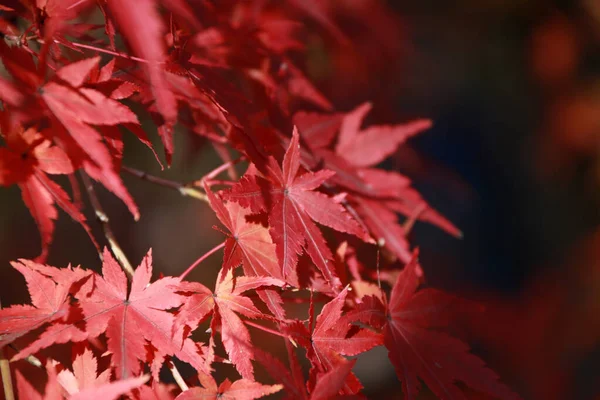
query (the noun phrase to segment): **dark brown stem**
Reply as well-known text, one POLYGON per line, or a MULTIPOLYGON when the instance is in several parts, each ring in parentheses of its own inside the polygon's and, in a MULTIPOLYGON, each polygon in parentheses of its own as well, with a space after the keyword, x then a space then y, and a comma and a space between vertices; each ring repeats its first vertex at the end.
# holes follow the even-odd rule
POLYGON ((123 269, 131 280, 134 274, 134 269, 120 246, 109 224, 110 221, 108 216, 105 212, 98 198, 90 178, 85 172, 81 171, 81 176, 93 209, 94 208, 96 217, 100 224, 112 252, 123 269))

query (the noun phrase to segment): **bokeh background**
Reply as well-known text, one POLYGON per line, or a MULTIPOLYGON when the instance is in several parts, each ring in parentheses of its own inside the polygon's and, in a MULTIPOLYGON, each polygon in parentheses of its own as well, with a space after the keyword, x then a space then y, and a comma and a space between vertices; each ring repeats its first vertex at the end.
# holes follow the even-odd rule
MULTIPOLYGON (((428 284, 486 304, 485 312, 479 318, 465 318, 456 329, 499 374, 505 382, 527 399, 600 399, 600 123, 600 1, 489 0, 421 1, 327 0, 323 7, 347 41, 307 18, 303 39, 309 48, 304 64, 309 76, 339 110, 347 111, 368 100, 375 104, 366 124, 403 122, 418 116, 434 119, 434 128, 413 139, 386 164, 409 175, 427 200, 463 230, 464 237, 458 240, 431 226, 418 223, 411 234, 413 244, 419 246, 428 284)), ((167 275, 180 273, 198 257, 222 241, 222 234, 211 228, 217 222, 206 204, 124 174, 125 181, 139 205, 143 216, 136 224, 119 201, 98 187, 100 198, 111 219, 112 228, 129 258, 137 263, 152 246, 156 269, 167 275)), ((0 294, 3 305, 27 302, 24 280, 8 265, 9 260, 35 257, 39 251, 39 237, 34 223, 22 202, 17 187, 0 189, 0 294)), ((176 137, 176 154, 172 168, 162 172, 149 151, 133 140, 126 144, 125 164, 183 183, 196 179, 220 163, 211 148, 198 137, 181 131, 176 137)), ((70 262, 97 269, 100 261, 82 229, 61 213, 48 263, 62 267, 70 262)), ((376 349, 356 365, 370 398, 398 398, 399 386, 384 349, 376 349)), ((190 277, 205 282, 214 282, 220 257, 215 255, 190 277)), ((103 236, 98 226, 93 222, 95 235, 103 236)))

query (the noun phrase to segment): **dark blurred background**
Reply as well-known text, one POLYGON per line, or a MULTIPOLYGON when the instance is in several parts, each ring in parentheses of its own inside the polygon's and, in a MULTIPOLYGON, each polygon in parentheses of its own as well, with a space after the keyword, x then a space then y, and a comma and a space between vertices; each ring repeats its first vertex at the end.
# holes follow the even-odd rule
MULTIPOLYGON (((308 44, 307 72, 338 110, 348 111, 368 99, 375 104, 366 124, 402 122, 415 117, 433 118, 435 127, 409 142, 386 165, 409 175, 425 198, 463 231, 464 238, 458 240, 427 224, 417 224, 412 234, 412 243, 421 247, 421 259, 429 284, 487 304, 483 318, 463 321, 458 330, 509 385, 527 399, 592 399, 600 396, 600 110, 600 0, 575 1, 507 0, 408 1, 326 0, 326 10, 352 44, 345 46, 308 20, 304 38, 308 44)), ((157 270, 165 274, 179 274, 199 256, 222 241, 222 235, 211 228, 216 221, 205 204, 125 175, 124 180, 141 208, 142 218, 135 224, 121 202, 98 187, 113 228, 126 253, 136 264, 152 246, 157 270)), ((37 256, 40 238, 16 187, 0 189, 0 275, 2 304, 27 302, 24 282, 7 261, 37 256)), ((172 169, 161 172, 151 153, 133 140, 126 144, 125 164, 182 182, 194 180, 219 164, 215 154, 196 137, 183 132, 176 136, 176 153, 172 169)), ((70 262, 92 268, 100 266, 96 253, 82 229, 61 213, 48 263, 61 267, 70 262)), ((399 387, 384 350, 378 349, 356 365, 371 398, 397 398, 399 387), (386 366, 385 374, 374 365, 386 366)), ((213 283, 220 256, 215 256, 190 278, 213 283)), ((96 235, 102 234, 93 222, 96 235)))

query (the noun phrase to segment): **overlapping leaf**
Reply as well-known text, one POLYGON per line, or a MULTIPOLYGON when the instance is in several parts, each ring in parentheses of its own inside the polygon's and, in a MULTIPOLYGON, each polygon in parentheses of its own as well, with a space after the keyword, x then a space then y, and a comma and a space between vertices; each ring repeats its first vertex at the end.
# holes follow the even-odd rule
POLYGON ((59 269, 38 264, 28 260, 18 260, 11 265, 25 277, 32 305, 16 305, 6 308, 0 309, 0 348, 10 343, 29 332, 49 323, 67 318, 69 311, 68 293, 74 283, 86 277, 88 273, 78 268, 74 270, 70 269, 59 269))
POLYGON ((339 231, 353 234, 367 240, 367 236, 355 220, 334 199, 314 190, 335 174, 331 171, 325 170, 300 174, 300 148, 298 131, 294 130, 293 136, 281 167, 273 159, 269 159, 268 170, 269 174, 264 177, 250 173, 245 175, 240 182, 224 195, 226 199, 237 202, 255 212, 268 212, 269 216, 270 233, 276 245, 277 254, 284 278, 296 283, 296 265, 300 254, 304 248, 326 279, 334 288, 339 288, 341 284, 332 265, 332 254, 321 232, 313 220, 339 231))
MULTIPOLYGON (((317 374, 329 372, 344 362, 344 356, 352 356, 357 355, 383 343, 382 335, 367 329, 357 329, 350 324, 348 320, 342 317, 342 312, 348 291, 346 287, 337 297, 325 305, 316 320, 316 324, 312 333, 304 324, 297 322, 284 326, 284 330, 300 344, 307 349, 307 356, 313 367, 311 374, 314 378, 317 374)), ((347 395, 356 393, 363 387, 354 375, 350 374, 342 389, 347 395)), ((313 321, 311 317, 309 324, 313 321)))
POLYGON ((203 388, 198 387, 192 388, 180 394, 176 399, 177 400, 213 399, 214 400, 222 399, 227 400, 254 400, 277 392, 282 389, 282 385, 264 385, 249 379, 243 379, 232 382, 227 379, 217 387, 217 383, 210 379, 202 383, 207 386, 203 388))
POLYGON ((266 286, 282 286, 283 282, 274 278, 264 277, 241 277, 235 278, 231 269, 226 274, 222 269, 217 280, 214 292, 197 282, 181 282, 179 291, 190 295, 176 317, 174 332, 175 339, 178 343, 186 335, 187 327, 194 329, 212 313, 213 317, 213 330, 220 326, 221 338, 230 360, 244 378, 253 379, 254 370, 251 361, 254 357, 252 349, 252 344, 249 332, 237 313, 249 318, 260 318, 263 314, 255 306, 251 299, 242 295, 245 291, 254 290, 266 286))
POLYGON ((350 317, 372 326, 383 326, 384 342, 389 352, 389 357, 401 382, 405 398, 416 399, 423 381, 430 390, 440 398, 467 399, 466 394, 455 384, 459 381, 476 390, 490 395, 496 398, 509 399, 519 398, 507 387, 498 381, 498 376, 484 365, 483 361, 469 352, 469 347, 463 342, 437 330, 447 324, 447 318, 443 313, 449 296, 433 289, 418 290, 422 273, 415 254, 410 263, 405 266, 392 290, 389 303, 386 307, 376 296, 367 297, 350 317))
POLYGON ((182 346, 174 346, 171 333, 175 316, 166 310, 179 307, 186 298, 176 293, 179 282, 178 278, 166 277, 151 284, 152 264, 151 252, 146 256, 136 271, 128 295, 126 276, 109 252, 104 251, 103 276, 93 274, 90 280, 74 295, 77 301, 72 308, 69 318, 64 322, 54 324, 41 334, 38 339, 18 353, 14 358, 18 359, 56 343, 76 342, 94 338, 105 332, 108 339, 108 350, 112 353, 111 362, 119 378, 125 378, 140 374, 142 362, 151 364, 155 377, 166 355, 175 355, 180 359, 191 364, 199 370, 205 371, 203 358, 195 343, 188 339, 184 341, 182 346), (155 350, 149 355, 148 347, 150 343, 155 350))

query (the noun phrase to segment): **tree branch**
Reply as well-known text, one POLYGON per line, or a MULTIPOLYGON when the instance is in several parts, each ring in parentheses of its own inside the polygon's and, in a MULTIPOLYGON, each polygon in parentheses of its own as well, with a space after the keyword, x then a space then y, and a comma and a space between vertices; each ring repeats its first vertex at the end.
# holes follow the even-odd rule
POLYGON ((182 195, 192 197, 205 202, 209 202, 207 196, 202 192, 186 184, 162 178, 158 177, 136 169, 125 166, 122 166, 122 171, 126 172, 138 178, 155 184, 161 186, 176 190, 182 195))
POLYGON ((90 178, 85 172, 81 171, 81 176, 92 206, 94 208, 96 217, 100 224, 112 252, 130 279, 134 276, 134 269, 118 243, 109 223, 110 221, 108 216, 105 212, 98 198, 90 178))

